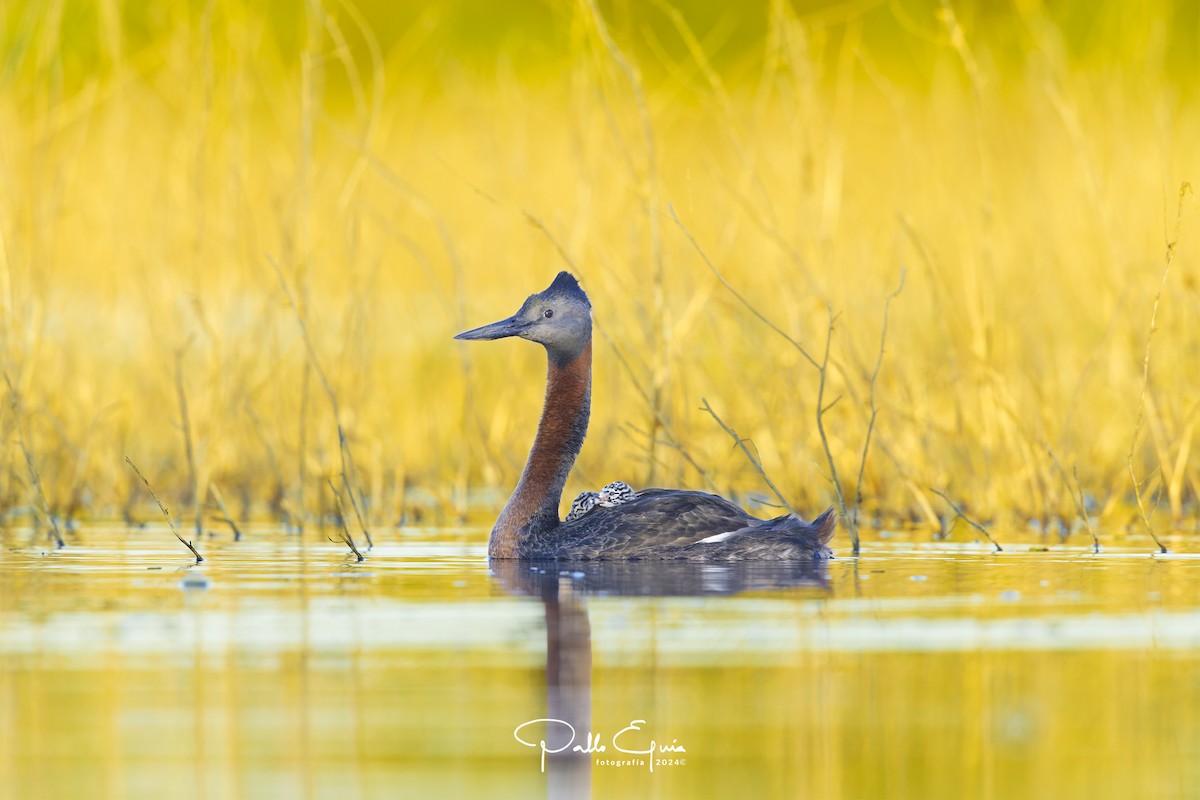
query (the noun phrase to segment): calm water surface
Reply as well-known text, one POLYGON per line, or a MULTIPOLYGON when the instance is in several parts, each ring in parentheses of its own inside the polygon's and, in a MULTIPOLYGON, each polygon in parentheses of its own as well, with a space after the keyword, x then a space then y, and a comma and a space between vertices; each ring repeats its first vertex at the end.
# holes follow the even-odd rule
POLYGON ((839 558, 820 571, 784 567, 528 565, 489 570, 481 530, 381 532, 366 563, 355 564, 315 532, 301 541, 276 530, 255 528, 243 542, 206 541, 206 564, 194 570, 165 530, 94 527, 61 552, 28 545, 28 533, 6 532, 0 552, 0 798, 518 797, 557 796, 744 797, 1200 797, 1200 556, 1127 549, 1093 556, 1081 548, 1016 548, 997 556, 976 545, 870 543, 860 559, 839 558), (541 755, 568 743, 569 725, 604 752, 541 755), (651 741, 683 750, 643 755, 651 741))

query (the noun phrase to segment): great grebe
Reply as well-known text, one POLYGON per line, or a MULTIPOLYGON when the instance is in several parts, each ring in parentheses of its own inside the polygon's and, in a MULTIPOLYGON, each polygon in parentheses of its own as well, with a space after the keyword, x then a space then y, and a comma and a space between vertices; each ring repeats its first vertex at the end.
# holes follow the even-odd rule
POLYGON ((459 334, 455 339, 484 341, 516 336, 541 344, 547 352, 548 366, 545 400, 535 439, 517 487, 496 522, 490 536, 488 551, 491 558, 758 560, 794 560, 832 557, 828 546, 837 525, 831 508, 809 523, 789 513, 766 521, 752 516, 730 501, 708 493, 677 489, 646 488, 627 501, 606 507, 600 503, 577 519, 559 521, 558 510, 565 482, 585 439, 590 413, 592 345, 591 303, 574 276, 564 270, 545 291, 529 296, 518 311, 509 318, 459 334))

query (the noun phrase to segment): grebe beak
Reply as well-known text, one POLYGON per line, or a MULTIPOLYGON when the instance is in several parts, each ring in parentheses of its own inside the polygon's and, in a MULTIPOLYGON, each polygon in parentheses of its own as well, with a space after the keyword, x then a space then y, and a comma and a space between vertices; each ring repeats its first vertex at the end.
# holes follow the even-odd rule
POLYGON ((520 320, 515 316, 461 333, 455 336, 455 340, 494 340, 507 337, 518 336, 530 327, 530 323, 520 320))

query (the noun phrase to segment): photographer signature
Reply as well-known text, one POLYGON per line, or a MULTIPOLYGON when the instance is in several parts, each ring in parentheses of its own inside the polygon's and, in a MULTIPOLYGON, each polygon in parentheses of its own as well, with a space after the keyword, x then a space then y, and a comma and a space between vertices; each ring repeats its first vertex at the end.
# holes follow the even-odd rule
MULTIPOLYGON (((546 755, 560 753, 571 746, 572 752, 587 753, 602 753, 607 751, 607 745, 601 743, 600 734, 588 731, 585 744, 575 744, 576 732, 574 726, 563 720, 548 718, 529 720, 514 729, 514 738, 524 746, 540 748, 541 758, 541 771, 545 772, 546 755), (538 723, 546 723, 546 733, 548 738, 553 726, 564 726, 558 730, 568 735, 567 743, 558 748, 548 748, 545 738, 532 742, 522 738, 522 731, 528 727, 538 723)), ((646 720, 633 720, 629 725, 613 735, 611 742, 613 749, 620 753, 647 756, 650 772, 654 771, 655 755, 665 753, 686 753, 685 747, 672 738, 671 744, 660 744, 652 738, 644 749, 626 749, 635 747, 633 732, 640 732, 646 720)))

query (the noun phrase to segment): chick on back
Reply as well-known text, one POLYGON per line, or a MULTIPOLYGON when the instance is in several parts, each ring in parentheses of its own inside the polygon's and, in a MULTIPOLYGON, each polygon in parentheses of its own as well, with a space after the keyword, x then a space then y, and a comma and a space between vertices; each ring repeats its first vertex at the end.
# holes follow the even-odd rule
POLYGON ((622 481, 615 481, 608 484, 602 488, 598 495, 598 504, 605 507, 612 507, 628 502, 637 496, 637 492, 628 484, 622 481))
POLYGON ((598 504, 600 495, 596 492, 586 491, 577 496, 572 503, 571 507, 564 521, 572 521, 581 517, 590 511, 598 504))
POLYGON ((622 481, 615 481, 606 485, 598 492, 586 491, 579 494, 574 500, 564 521, 572 521, 585 515, 598 505, 604 507, 613 507, 628 502, 637 496, 637 492, 628 484, 622 481))

